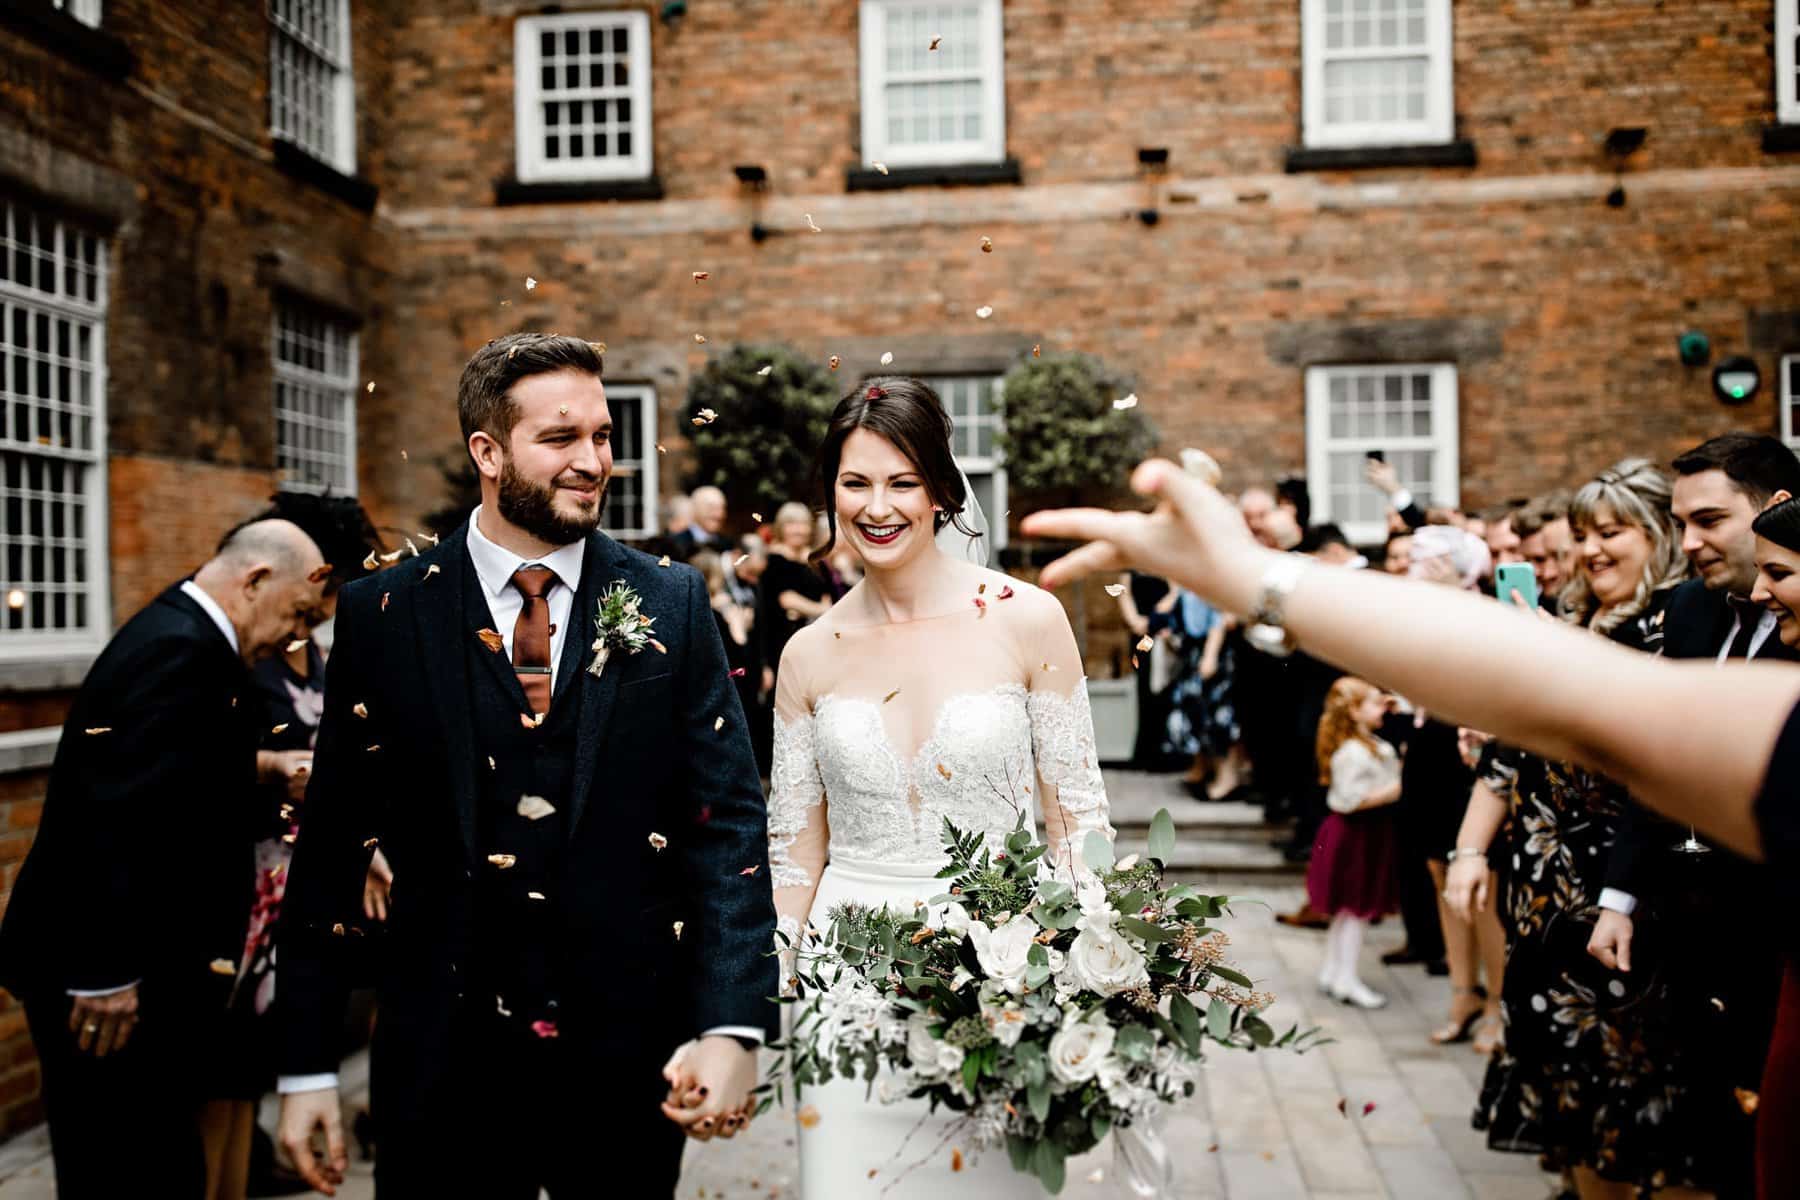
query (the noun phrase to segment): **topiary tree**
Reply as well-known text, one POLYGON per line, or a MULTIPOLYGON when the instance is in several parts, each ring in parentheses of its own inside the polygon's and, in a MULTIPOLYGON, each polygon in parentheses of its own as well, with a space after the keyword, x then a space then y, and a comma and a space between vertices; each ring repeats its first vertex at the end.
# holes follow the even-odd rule
POLYGON ((1121 410, 1113 402, 1129 394, 1128 381, 1090 356, 1073 353, 1027 360, 1006 374, 1000 400, 1004 420, 999 438, 1006 465, 1009 488, 1042 506, 1079 501, 1092 503, 1125 489, 1131 469, 1146 456, 1157 440, 1153 428, 1135 407, 1121 410))
POLYGON ((710 484, 724 491, 732 514, 760 512, 770 519, 782 502, 811 499, 813 458, 824 435, 838 395, 826 368, 780 345, 737 345, 708 364, 690 383, 683 418, 693 447, 695 466, 685 483, 688 490, 710 484), (690 423, 708 408, 717 414, 716 419, 697 428, 690 423))

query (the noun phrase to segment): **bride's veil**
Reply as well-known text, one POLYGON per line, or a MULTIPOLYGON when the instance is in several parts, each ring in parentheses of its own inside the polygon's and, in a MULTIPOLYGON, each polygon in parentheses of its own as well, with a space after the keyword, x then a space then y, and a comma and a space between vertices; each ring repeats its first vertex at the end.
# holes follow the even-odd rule
POLYGON ((956 519, 946 523, 938 532, 935 539, 938 548, 946 554, 983 566, 988 565, 990 540, 989 534, 990 526, 967 475, 959 466, 959 470, 965 493, 965 504, 956 519))

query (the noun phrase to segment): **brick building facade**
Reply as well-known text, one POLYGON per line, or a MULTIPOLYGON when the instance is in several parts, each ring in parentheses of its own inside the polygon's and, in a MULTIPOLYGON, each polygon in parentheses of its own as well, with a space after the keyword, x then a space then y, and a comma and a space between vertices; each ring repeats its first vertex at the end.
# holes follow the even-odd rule
MULTIPOLYGON (((104 332, 89 353, 93 411, 76 412, 54 377, 40 405, 93 419, 97 442, 0 429, 7 471, 85 472, 93 575, 51 582, 0 562, 33 617, 55 592, 88 591, 85 629, 0 629, 0 895, 28 844, 61 703, 104 633, 203 556, 218 532, 281 482, 355 484, 381 527, 408 531, 443 499, 439 462, 455 455, 454 378, 469 352, 500 332, 543 327, 607 342, 609 392, 636 425, 617 452, 650 495, 671 493, 687 465, 680 409, 692 373, 732 343, 779 341, 854 373, 892 366, 939 379, 965 419, 992 421, 993 382, 1036 347, 1090 352, 1130 376, 1165 445, 1211 448, 1233 485, 1306 470, 1320 512, 1364 530, 1372 501, 1353 479, 1365 449, 1380 445, 1427 500, 1473 506, 1576 480, 1629 451, 1663 455, 1732 426, 1798 434, 1782 405, 1800 400, 1800 225, 1795 0, 1136 0, 765 0, 544 4, 502 0, 16 0, 0 13, 0 195, 13 211, 71 230, 77 269, 95 238, 93 300, 0 277, 0 302, 104 332), (1711 367, 1747 355, 1764 382, 1746 406, 1715 399, 1711 367), (1706 333, 1711 361, 1683 366, 1676 339, 1706 333)), ((32 1119, 33 1068, 14 1007, 0 1016, 0 1133, 32 1119)), ((1003 467, 969 445, 971 475, 1003 498, 1003 467)), ((1105 675, 1120 658, 1118 639, 1095 636, 1089 670, 1105 675)), ((629 533, 653 532, 654 503, 618 508, 629 533)), ((26 538, 7 515, 0 550, 26 538)), ((31 487, 0 477, 0 500, 31 487)))

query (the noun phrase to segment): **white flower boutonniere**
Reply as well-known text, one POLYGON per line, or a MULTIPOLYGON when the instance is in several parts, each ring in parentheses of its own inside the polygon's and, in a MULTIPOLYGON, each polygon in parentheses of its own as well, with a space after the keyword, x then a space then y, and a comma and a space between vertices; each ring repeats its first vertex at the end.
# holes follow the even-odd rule
POLYGON ((667 649, 651 635, 655 619, 641 613, 641 599, 634 589, 621 582, 615 582, 602 595, 598 603, 595 621, 596 638, 592 646, 595 656, 589 668, 589 673, 598 678, 614 651, 622 650, 634 656, 649 645, 664 654, 667 649))

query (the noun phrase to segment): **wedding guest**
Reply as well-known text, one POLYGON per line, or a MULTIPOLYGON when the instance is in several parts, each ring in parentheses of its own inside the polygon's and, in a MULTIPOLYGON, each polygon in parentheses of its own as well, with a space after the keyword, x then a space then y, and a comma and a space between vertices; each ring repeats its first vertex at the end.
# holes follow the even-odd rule
POLYGON ((1539 586, 1540 606, 1553 615, 1560 614, 1560 595, 1573 573, 1573 540, 1568 522, 1569 492, 1558 490, 1536 498, 1513 515, 1512 526, 1520 541, 1519 550, 1522 560, 1531 565, 1539 586))
POLYGON ((1172 755, 1184 756, 1191 761, 1182 785, 1195 799, 1224 800, 1239 788, 1239 776, 1234 758, 1239 736, 1231 689, 1231 662, 1227 636, 1229 623, 1225 616, 1190 591, 1176 590, 1169 620, 1171 651, 1175 657, 1174 681, 1168 692, 1170 701, 1165 748, 1172 755))
POLYGON ((753 533, 739 538, 735 546, 721 547, 717 552, 724 583, 735 603, 754 609, 756 584, 767 561, 767 545, 753 533))
POLYGON ((1395 531, 1418 528, 1428 523, 1427 514, 1419 507, 1411 493, 1402 485, 1396 468, 1384 460, 1371 457, 1365 460, 1365 479, 1387 498, 1390 515, 1398 517, 1398 527, 1395 531))
POLYGON ((1381 568, 1388 574, 1404 577, 1408 575, 1412 563, 1413 535, 1411 530, 1404 533, 1395 533, 1388 538, 1381 568))
POLYGON ((1165 769, 1171 763, 1164 746, 1171 704, 1171 680, 1161 678, 1155 667, 1159 655, 1167 654, 1169 613, 1157 611, 1171 590, 1165 581, 1138 572, 1127 572, 1109 591, 1117 588, 1116 602, 1124 625, 1134 644, 1147 636, 1153 639, 1149 670, 1142 661, 1134 674, 1137 693, 1137 723, 1132 764, 1135 769, 1149 771, 1165 769))
MULTIPOLYGON (((1715 667, 1664 661, 1469 597, 1367 574, 1331 577, 1258 546, 1220 495, 1167 461, 1142 463, 1132 478, 1135 489, 1161 502, 1154 513, 1074 510, 1033 514, 1022 525, 1027 536, 1084 539, 1088 543, 1044 569, 1043 585, 1058 588, 1090 574, 1135 566, 1160 572, 1234 612, 1254 615, 1282 630, 1288 640, 1394 686, 1428 704, 1547 758, 1616 773, 1636 796, 1670 819, 1690 823, 1736 852, 1768 863, 1786 906, 1800 898, 1800 804, 1792 793, 1800 770, 1800 679, 1783 667, 1756 664, 1715 667), (1594 704, 1595 680, 1606 680, 1610 703, 1594 704), (1436 647, 1429 658, 1416 653, 1421 638, 1436 647)), ((1766 1196, 1800 1195, 1800 1108, 1796 1107, 1800 1046, 1788 1017, 1800 1010, 1787 989, 1758 1112, 1759 1186, 1766 1196)), ((1757 585, 1787 592, 1780 632, 1785 645, 1800 643, 1800 503, 1786 502, 1758 523, 1783 515, 1796 548, 1783 554, 1765 537, 1758 544, 1776 570, 1757 585)), ((1787 925, 1776 924, 1769 936, 1791 950, 1800 940, 1787 925)), ((1473 891, 1483 902, 1490 885, 1485 873, 1473 891)))
POLYGON ((1524 505, 1517 503, 1511 503, 1489 510, 1485 517, 1484 537, 1494 564, 1499 565, 1524 561, 1520 550, 1521 538, 1513 526, 1513 516, 1524 505))
POLYGON ((684 533, 692 526, 693 516, 693 507, 691 499, 687 495, 677 494, 665 501, 663 533, 672 539, 684 533))
MULTIPOLYGON (((1500 907, 1509 945, 1503 989, 1504 1046, 1491 1060, 1475 1119, 1493 1149, 1540 1154, 1552 1168, 1571 1170, 1583 1195, 1601 1195, 1609 1183, 1649 1186, 1704 1184, 1692 1129, 1668 977, 1654 971, 1626 977, 1596 964, 1587 952, 1609 852, 1628 802, 1626 787, 1604 775, 1532 754, 1504 753, 1472 797, 1453 850, 1445 887, 1452 908, 1467 917, 1475 891, 1488 885, 1490 860, 1507 864, 1500 907), (1570 1041, 1571 1026, 1587 1033, 1570 1041)), ((1579 489, 1569 512, 1582 567, 1565 592, 1567 621, 1636 649, 1657 654, 1663 645, 1667 604, 1688 571, 1671 505, 1672 480, 1649 460, 1628 458, 1579 489)))
POLYGON ((1330 917, 1324 960, 1319 977, 1320 990, 1341 1003, 1365 1009, 1383 1008, 1388 1000, 1361 981, 1358 964, 1366 926, 1397 909, 1395 843, 1391 807, 1401 795, 1401 765, 1395 748, 1378 735, 1389 710, 1389 697, 1360 678, 1344 676, 1332 685, 1317 732, 1316 761, 1329 806, 1307 874, 1307 894, 1312 909, 1330 917))
POLYGON ((775 685, 781 654, 792 634, 830 609, 832 603, 826 582, 809 561, 815 526, 813 514, 805 504, 788 501, 777 510, 769 560, 759 582, 755 624, 761 639, 763 663, 769 664, 771 691, 775 685))
POLYGON ((747 715, 755 710, 761 675, 759 649, 754 626, 754 609, 740 604, 727 585, 722 558, 710 551, 700 551, 690 563, 705 579, 713 613, 724 647, 728 666, 747 715))
MULTIPOLYGON (((207 1065, 207 1098, 200 1113, 207 1162, 209 1200, 235 1200, 268 1180, 251 1178, 253 1143, 268 1140, 255 1121, 255 1103, 276 1085, 278 1048, 272 1009, 277 985, 275 931, 301 813, 324 696, 324 664, 340 587, 370 572, 367 559, 380 545, 369 518, 354 498, 282 491, 260 514, 225 534, 221 546, 255 520, 290 520, 311 538, 330 567, 319 602, 306 616, 307 636, 258 661, 252 672, 261 706, 262 744, 257 753, 260 787, 254 798, 260 835, 254 847, 255 893, 218 1054, 207 1065)), ((272 1142, 265 1153, 253 1157, 266 1167, 273 1166, 272 1142)), ((368 884, 378 892, 385 890, 382 870, 368 884)))
POLYGON ((718 553, 729 549, 730 540, 725 531, 728 513, 726 498, 722 490, 713 486, 703 486, 695 490, 689 498, 692 514, 691 524, 671 536, 671 557, 678 561, 689 562, 701 549, 711 549, 718 553))
POLYGON ((257 745, 264 731, 250 667, 306 634, 326 573, 319 549, 296 525, 265 519, 236 530, 207 564, 127 621, 96 660, 73 701, 53 765, 39 831, 17 878, 0 932, 0 983, 21 999, 40 1062, 59 1195, 73 1199, 138 1195, 150 1180, 158 1194, 200 1197, 209 1186, 200 1117, 213 1069, 229 1048, 221 1029, 242 961, 251 897, 255 824, 246 802, 256 793, 257 745))

